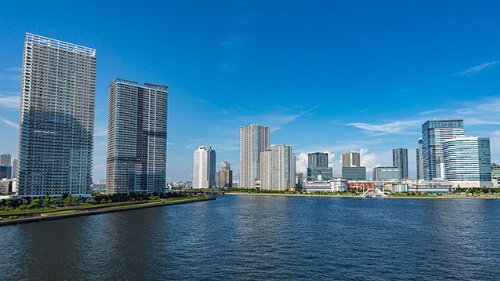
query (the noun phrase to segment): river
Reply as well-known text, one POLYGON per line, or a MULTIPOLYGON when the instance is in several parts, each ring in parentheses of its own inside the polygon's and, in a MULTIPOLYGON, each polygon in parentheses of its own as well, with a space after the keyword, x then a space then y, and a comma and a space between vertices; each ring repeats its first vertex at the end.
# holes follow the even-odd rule
POLYGON ((3 280, 253 280, 498 280, 500 273, 500 200, 436 199, 376 199, 230 195, 220 195, 217 200, 180 205, 0 227, 0 274, 3 280))

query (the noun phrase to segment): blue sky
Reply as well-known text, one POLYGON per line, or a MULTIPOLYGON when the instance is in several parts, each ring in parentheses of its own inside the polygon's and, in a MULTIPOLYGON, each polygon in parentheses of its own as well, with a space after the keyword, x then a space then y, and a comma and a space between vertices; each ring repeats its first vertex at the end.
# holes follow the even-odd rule
POLYGON ((57 1, 5 1, 0 7, 0 151, 17 155, 19 105, 22 53, 25 33, 29 32, 97 49, 97 71, 94 168, 94 180, 101 179, 105 176, 108 84, 118 77, 136 81, 169 85, 168 143, 167 178, 174 181, 191 179, 193 151, 200 145, 211 145, 217 152, 217 162, 229 161, 238 176, 239 172, 239 127, 253 123, 271 126, 271 144, 291 144, 298 158, 297 169, 302 172, 306 164, 305 152, 330 151, 335 174, 340 175, 340 153, 350 150, 362 150, 362 163, 371 169, 374 165, 392 165, 392 148, 409 148, 410 176, 415 176, 415 150, 423 121, 433 118, 464 118, 466 135, 490 136, 493 161, 500 161, 500 24, 499 1, 160 1, 122 2, 94 1, 79 2, 57 1))

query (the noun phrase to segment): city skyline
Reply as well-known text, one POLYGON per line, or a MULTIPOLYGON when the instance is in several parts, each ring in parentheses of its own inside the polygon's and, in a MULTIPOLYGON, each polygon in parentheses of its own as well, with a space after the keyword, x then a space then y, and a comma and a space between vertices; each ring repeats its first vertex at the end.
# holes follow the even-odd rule
MULTIPOLYGON (((2 7, 0 20, 5 29, 0 32, 2 58, 0 62, 0 147, 17 159, 17 149, 21 83, 20 72, 25 31, 97 49, 100 58, 97 67, 95 145, 93 175, 94 181, 105 178, 107 130, 107 85, 116 77, 144 81, 152 81, 171 86, 167 167, 167 180, 190 180, 192 172, 192 151, 201 144, 211 145, 217 152, 220 159, 232 163, 235 179, 239 179, 238 142, 238 127, 256 123, 270 127, 272 134, 269 144, 286 143, 293 147, 297 157, 297 172, 305 173, 308 152, 327 152, 335 176, 340 174, 340 153, 352 150, 361 151, 361 164, 370 172, 375 165, 388 166, 392 164, 392 148, 399 147, 408 149, 409 178, 416 178, 416 149, 421 126, 427 119, 464 119, 465 135, 491 137, 491 162, 500 162, 500 86, 498 82, 500 40, 495 36, 500 24, 496 20, 497 2, 478 5, 421 2, 412 6, 410 15, 407 10, 409 4, 393 3, 390 8, 365 1, 359 10, 349 3, 331 3, 327 4, 292 2, 284 9, 275 4, 251 3, 221 3, 221 9, 211 9, 207 3, 199 2, 199 9, 214 11, 212 15, 200 13, 181 3, 162 4, 173 13, 164 23, 132 25, 113 15, 108 19, 104 7, 97 9, 84 8, 68 16, 51 11, 56 4, 36 5, 37 9, 27 11, 16 3, 7 3, 2 7), (128 35, 131 30, 156 39, 163 52, 155 52, 149 46, 131 42, 128 35), (48 16, 43 18, 36 16, 35 10, 48 16), (106 23, 112 19, 118 24, 112 27, 106 23), (195 14, 200 22, 189 23, 195 14), (223 20, 214 21, 212 16, 223 20)), ((130 6, 114 7, 123 13, 132 10, 130 6)))

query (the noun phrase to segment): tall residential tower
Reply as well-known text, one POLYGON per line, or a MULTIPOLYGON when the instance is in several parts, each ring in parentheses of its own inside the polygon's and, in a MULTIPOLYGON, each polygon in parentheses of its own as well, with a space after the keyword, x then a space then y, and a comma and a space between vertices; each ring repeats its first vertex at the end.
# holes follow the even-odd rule
POLYGON ((268 147, 265 151, 261 152, 260 163, 261 187, 262 190, 287 190, 295 187, 295 169, 295 155, 293 154, 292 147, 287 145, 273 145, 268 147))
POLYGON ((239 183, 238 187, 243 188, 257 188, 257 183, 260 179, 260 153, 264 151, 269 146, 270 140, 270 131, 269 127, 254 124, 244 127, 240 127, 240 170, 239 183))
POLYGON ((18 174, 20 196, 60 196, 66 193, 78 196, 89 196, 91 192, 92 176, 92 166, 96 64, 96 50, 94 49, 41 36, 27 33, 24 46, 22 74, 21 101, 21 110, 19 131, 18 174))
POLYGON ((211 188, 216 186, 216 152, 209 146, 201 146, 193 153, 193 188, 211 188))
POLYGON ((166 180, 166 153, 167 131, 167 105, 168 99, 167 86, 146 83, 140 87, 137 82, 120 79, 115 79, 109 86, 108 140, 107 157, 106 186, 108 194, 120 194, 139 193, 148 194, 165 192, 166 180))
POLYGON ((393 149, 393 167, 395 167, 399 168, 399 170, 400 174, 399 179, 408 179, 408 150, 403 148, 395 148, 397 149, 393 149))

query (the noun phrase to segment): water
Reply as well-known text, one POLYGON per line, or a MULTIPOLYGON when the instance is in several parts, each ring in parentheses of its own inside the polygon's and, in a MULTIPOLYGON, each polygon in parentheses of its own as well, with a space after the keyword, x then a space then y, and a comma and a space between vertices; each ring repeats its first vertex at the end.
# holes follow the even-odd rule
POLYGON ((173 280, 429 280, 500 280, 500 200, 408 200, 263 196, 223 195, 212 201, 165 207, 0 227, 0 280, 173 280))

